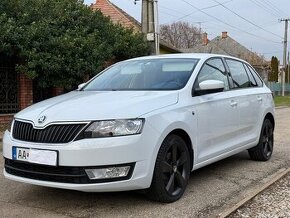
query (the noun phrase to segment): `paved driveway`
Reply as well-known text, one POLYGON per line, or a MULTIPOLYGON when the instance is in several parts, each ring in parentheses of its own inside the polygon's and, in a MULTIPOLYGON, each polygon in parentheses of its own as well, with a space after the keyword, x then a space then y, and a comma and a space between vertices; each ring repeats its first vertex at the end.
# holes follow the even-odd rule
MULTIPOLYGON (((177 202, 170 204, 163 204, 147 201, 142 195, 135 192, 111 193, 86 193, 27 185, 11 181, 4 179, 3 175, 0 175, 0 217, 9 217, 13 216, 26 217, 132 217, 140 216, 145 217, 175 217, 179 216, 202 217, 215 216, 224 208, 233 203, 246 192, 259 186, 282 168, 290 167, 290 161, 289 157, 290 151, 290 108, 285 108, 276 110, 275 151, 271 160, 267 163, 250 161, 247 152, 243 152, 239 154, 196 171, 192 173, 187 190, 183 198, 177 202)), ((0 165, 4 165, 1 158, 0 165)))

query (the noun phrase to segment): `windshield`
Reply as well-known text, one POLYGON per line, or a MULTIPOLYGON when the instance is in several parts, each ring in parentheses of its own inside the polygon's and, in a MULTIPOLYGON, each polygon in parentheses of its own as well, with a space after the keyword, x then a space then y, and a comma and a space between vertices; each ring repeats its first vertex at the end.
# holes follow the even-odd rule
POLYGON ((96 77, 88 84, 85 86, 84 91, 98 91, 111 90, 115 91, 118 90, 175 90, 183 88, 186 84, 190 77, 195 67, 198 62, 198 59, 188 59, 174 58, 172 59, 156 59, 136 60, 121 62, 112 66, 96 77))

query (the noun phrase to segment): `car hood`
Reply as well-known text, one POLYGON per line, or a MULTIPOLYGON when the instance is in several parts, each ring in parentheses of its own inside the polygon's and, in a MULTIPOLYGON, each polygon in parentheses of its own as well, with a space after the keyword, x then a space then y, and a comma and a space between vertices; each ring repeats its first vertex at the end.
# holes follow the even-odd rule
POLYGON ((115 119, 137 118, 146 113, 171 105, 178 103, 178 91, 72 91, 72 92, 46 100, 28 107, 15 115, 15 118, 33 121, 35 126, 42 127, 52 122, 83 121, 115 119), (41 116, 45 116, 46 118, 44 122, 40 124, 38 120, 41 116))

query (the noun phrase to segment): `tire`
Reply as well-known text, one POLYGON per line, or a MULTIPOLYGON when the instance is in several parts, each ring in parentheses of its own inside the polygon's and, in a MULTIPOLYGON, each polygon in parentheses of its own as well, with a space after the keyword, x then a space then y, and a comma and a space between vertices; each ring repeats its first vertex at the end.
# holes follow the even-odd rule
POLYGON ((151 185, 146 194, 149 199, 165 203, 170 203, 176 201, 181 198, 186 188, 190 174, 191 169, 190 168, 191 165, 189 152, 186 144, 184 140, 180 137, 176 135, 170 135, 166 137, 161 146, 157 156, 153 177, 151 185))
POLYGON ((268 161, 271 157, 273 152, 274 142, 274 133, 273 135, 274 129, 273 125, 270 120, 266 119, 265 119, 262 126, 260 137, 258 145, 248 150, 249 155, 252 160, 259 161, 268 161))

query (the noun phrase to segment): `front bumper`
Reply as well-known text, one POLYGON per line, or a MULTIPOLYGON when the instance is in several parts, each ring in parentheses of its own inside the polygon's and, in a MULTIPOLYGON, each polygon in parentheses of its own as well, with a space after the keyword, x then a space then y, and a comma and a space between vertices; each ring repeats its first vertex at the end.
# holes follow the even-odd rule
MULTIPOLYGON (((67 189, 88 192, 111 192, 120 191, 133 190, 144 189, 149 187, 147 183, 145 178, 144 177, 138 178, 131 178, 130 180, 126 180, 115 182, 102 183, 86 184, 80 184, 62 183, 45 181, 29 179, 9 174, 4 170, 4 176, 9 179, 20 182, 36 185, 56 188, 67 189)), ((151 179, 150 182, 151 184, 151 179)))
POLYGON ((135 167, 135 163, 131 163, 119 165, 111 166, 93 166, 87 167, 55 166, 51 166, 31 163, 23 162, 7 159, 5 157, 5 169, 6 173, 16 176, 30 179, 47 181, 64 183, 79 184, 101 183, 108 182, 127 180, 131 178, 135 167), (113 168, 124 167, 130 167, 127 174, 121 177, 105 178, 94 179, 94 174, 92 174, 91 169, 98 169, 109 168, 109 167, 113 168), (88 175, 86 171, 90 171, 90 176, 88 175))
POLYGON ((65 144, 44 144, 24 142, 13 139, 8 131, 5 132, 3 140, 3 156, 8 161, 12 160, 12 146, 19 147, 39 149, 56 150, 58 151, 58 167, 75 168, 80 168, 106 166, 128 164, 128 163, 133 164, 133 170, 130 177, 116 181, 114 180, 97 182, 95 181, 91 183, 89 182, 81 183, 52 181, 49 179, 24 176, 16 176, 4 169, 4 176, 9 179, 21 182, 44 186, 67 189, 96 192, 111 191, 119 191, 140 189, 144 189, 149 187, 151 183, 156 157, 158 150, 158 143, 160 135, 153 130, 153 128, 148 128, 143 130, 142 134, 138 135, 107 138, 89 139, 85 139, 65 144))

